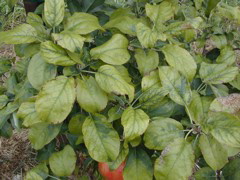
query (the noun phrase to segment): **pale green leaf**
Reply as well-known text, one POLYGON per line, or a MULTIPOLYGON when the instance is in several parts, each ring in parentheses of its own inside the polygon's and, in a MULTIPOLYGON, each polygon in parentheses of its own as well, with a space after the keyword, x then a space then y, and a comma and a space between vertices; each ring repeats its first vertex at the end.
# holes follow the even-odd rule
POLYGON ((109 108, 108 115, 108 120, 109 122, 113 122, 113 121, 121 118, 123 111, 120 107, 121 106, 116 106, 112 107, 110 110, 109 108))
POLYGON ((238 74, 233 81, 230 82, 231 85, 239 90, 240 90, 240 73, 238 73, 238 74))
POLYGON ((236 55, 232 47, 228 46, 226 46, 222 49, 221 50, 220 54, 216 60, 217 63, 222 63, 227 65, 231 65, 235 63, 236 59, 236 55))
POLYGON ((130 140, 132 140, 139 136, 143 134, 147 128, 150 120, 148 116, 143 110, 139 109, 133 109, 132 107, 128 107, 123 113, 121 118, 121 122, 124 128, 124 135, 125 139, 130 140))
POLYGON ((186 78, 180 75, 179 72, 172 67, 166 66, 160 66, 159 69, 159 73, 162 85, 165 88, 169 91, 169 95, 172 100, 177 103, 181 105, 187 105, 191 102, 192 96, 192 94, 191 89, 189 83, 186 78))
POLYGON ((150 158, 146 152, 141 149, 132 149, 128 157, 123 173, 124 180, 152 180, 153 178, 153 166, 150 158))
POLYGON ((35 172, 31 171, 29 173, 28 171, 24 179, 25 180, 43 180, 43 178, 35 172))
MULTIPOLYGON (((48 167, 47 166, 46 162, 42 162, 44 163, 41 163, 36 166, 29 171, 27 173, 28 176, 28 173, 37 173, 39 175, 44 179, 46 179, 48 177, 49 171, 48 167)), ((31 179, 30 177, 29 180, 36 180, 33 178, 31 179)))
POLYGON ((41 90, 37 97, 36 104, 36 110, 39 116, 43 121, 53 123, 55 124, 64 121, 72 109, 76 94, 75 91, 75 83, 73 78, 68 78, 64 76, 58 76, 57 78, 46 83, 41 90))
POLYGON ((121 150, 118 156, 115 161, 111 162, 108 163, 110 170, 112 170, 116 169, 125 161, 127 156, 128 156, 129 152, 129 148, 127 147, 122 146, 121 149, 121 150))
POLYGON ((29 141, 32 143, 32 147, 37 150, 42 149, 45 145, 49 143, 57 136, 60 131, 61 127, 61 124, 57 125, 50 125, 46 123, 37 123, 39 124, 35 124, 30 128, 28 136, 29 141))
POLYGON ((62 47, 72 52, 74 52, 79 53, 82 49, 85 39, 85 38, 77 34, 75 34, 71 32, 63 32, 59 34, 57 34, 53 33, 52 36, 55 42, 62 47))
POLYGON ((107 162, 112 161, 116 159, 119 153, 120 149, 120 140, 118 134, 113 128, 112 126, 103 115, 98 114, 94 114, 86 118, 82 128, 83 135, 84 137, 84 141, 90 155, 93 159, 99 162, 107 162))
POLYGON ((205 160, 210 167, 216 171, 216 170, 220 170, 228 161, 227 151, 224 148, 222 144, 221 144, 210 135, 207 135, 203 134, 200 136, 199 145, 201 151, 205 160))
POLYGON ((0 110, 4 108, 8 102, 9 100, 7 96, 5 95, 0 95, 0 110))
POLYGON ((65 4, 64 0, 45 0, 44 7, 44 18, 46 21, 50 26, 55 28, 57 26, 63 21, 65 10, 65 4))
POLYGON ((146 7, 146 13, 147 15, 156 26, 161 26, 161 24, 171 19, 174 15, 175 9, 172 3, 167 1, 165 1, 157 5, 146 4, 145 9, 146 7))
POLYGON ((46 82, 56 77, 57 71, 57 67, 51 64, 49 64, 45 62, 39 52, 37 54, 33 56, 28 66, 27 76, 30 83, 35 89, 39 90, 45 82, 46 82))
POLYGON ((212 40, 210 42, 219 49, 221 49, 227 46, 228 42, 227 43, 227 39, 225 35, 212 35, 210 39, 212 40))
POLYGON ((43 121, 39 118, 37 113, 35 109, 35 103, 33 102, 25 102, 23 103, 22 103, 18 110, 17 115, 19 119, 23 119, 23 126, 28 127, 41 122, 43 121))
POLYGON ((175 139, 172 143, 163 150, 161 155, 155 162, 154 170, 154 174, 156 179, 172 180, 183 179, 181 180, 186 180, 192 175, 192 171, 194 167, 194 154, 193 149, 191 144, 187 142, 182 138, 178 138, 180 139, 175 139))
POLYGON ((101 88, 106 92, 109 93, 114 93, 118 95, 128 95, 130 102, 134 99, 134 87, 130 84, 129 84, 115 67, 108 65, 104 65, 99 68, 97 73, 96 74, 96 80, 101 88))
POLYGON ((90 53, 93 59, 100 59, 106 63, 114 65, 121 65, 125 63, 130 59, 130 55, 127 49, 128 47, 128 39, 124 36, 120 34, 116 34, 112 36, 112 38, 102 45, 99 46, 92 49, 91 49, 90 53))
POLYGON ((70 176, 73 172, 75 168, 77 159, 76 155, 73 148, 69 145, 66 145, 63 150, 52 154, 50 158, 49 159, 49 164, 52 171, 55 175, 60 176, 70 176))
POLYGON ((162 87, 161 82, 159 76, 158 70, 154 70, 156 71, 153 71, 146 75, 142 78, 141 87, 143 92, 144 92, 153 87, 160 88, 162 87))
POLYGON ((74 33, 84 35, 92 32, 93 31, 98 30, 96 29, 104 30, 100 25, 96 16, 89 14, 81 12, 82 13, 75 13, 70 17, 68 18, 66 24, 65 22, 64 28, 66 31, 70 31, 74 33))
POLYGON ((176 69, 190 81, 193 79, 196 73, 197 66, 196 63, 193 58, 188 51, 182 48, 177 45, 167 45, 163 47, 162 50, 165 56, 166 60, 170 66, 174 67, 176 69))
POLYGON ((221 143, 232 147, 236 147, 239 148, 240 146, 240 122, 238 118, 236 116, 225 113, 218 112, 213 114, 209 117, 208 122, 210 127, 210 131, 214 138, 221 143))
POLYGON ((200 76, 204 83, 211 84, 220 84, 229 82, 235 79, 236 76, 238 75, 239 71, 237 67, 228 67, 227 64, 208 64, 204 62, 200 64, 202 65, 201 66, 199 72, 200 76))
POLYGON ((82 135, 82 128, 84 121, 86 117, 85 115, 81 114, 77 114, 73 116, 70 120, 68 124, 68 129, 71 134, 78 135, 82 135))
POLYGON ((36 23, 41 24, 43 24, 43 22, 42 18, 38 15, 32 12, 29 12, 27 15, 27 17, 26 22, 31 25, 36 23))
POLYGON ((181 123, 175 120, 170 118, 156 117, 151 120, 153 120, 149 125, 145 133, 144 134, 144 143, 147 148, 157 150, 162 150, 174 140, 177 138, 185 137, 184 136, 183 127, 181 123))
POLYGON ((107 95, 99 86, 96 81, 93 77, 90 77, 87 79, 84 78, 83 80, 79 79, 77 79, 77 100, 79 104, 82 108, 88 112, 93 113, 102 111, 107 105, 108 100, 107 95))
POLYGON ((37 33, 36 31, 31 25, 27 24, 23 24, 21 25, 20 25, 11 30, 3 32, 0 32, 0 38, 1 36, 0 42, 3 42, 7 44, 16 44, 31 43, 37 41, 37 33))
POLYGON ((129 73, 127 68, 122 65, 115 65, 114 67, 119 71, 121 75, 125 80, 126 82, 130 83, 132 79, 129 73))
POLYGON ((40 48, 42 58, 48 63, 56 65, 65 66, 70 66, 76 64, 68 55, 66 51, 61 47, 55 44, 51 41, 46 41, 41 43, 41 50, 40 48))
POLYGON ((151 71, 157 68, 159 63, 159 57, 157 52, 152 50, 147 51, 147 52, 141 49, 137 49, 135 52, 135 58, 137 62, 138 68, 138 69, 142 75, 146 75, 147 74, 151 71))

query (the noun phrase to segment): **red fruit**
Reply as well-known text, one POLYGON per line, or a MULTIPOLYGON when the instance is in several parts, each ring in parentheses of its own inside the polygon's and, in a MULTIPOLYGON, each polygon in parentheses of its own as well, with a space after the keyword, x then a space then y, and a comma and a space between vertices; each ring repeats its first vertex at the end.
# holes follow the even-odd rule
POLYGON ((104 178, 106 180, 123 180, 123 170, 125 166, 126 162, 125 164, 125 160, 118 168, 114 170, 110 170, 108 164, 103 162, 104 163, 100 162, 98 164, 98 169, 100 173, 104 178))

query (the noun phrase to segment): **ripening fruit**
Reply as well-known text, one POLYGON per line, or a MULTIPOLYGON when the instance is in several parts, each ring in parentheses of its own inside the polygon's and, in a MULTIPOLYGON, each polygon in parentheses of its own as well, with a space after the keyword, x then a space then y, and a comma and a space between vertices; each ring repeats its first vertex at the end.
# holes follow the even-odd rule
POLYGON ((100 173, 104 178, 104 180, 123 180, 123 170, 125 166, 126 162, 125 164, 125 160, 117 169, 111 171, 109 168, 108 164, 103 162, 104 163, 100 162, 98 164, 98 169, 100 173))

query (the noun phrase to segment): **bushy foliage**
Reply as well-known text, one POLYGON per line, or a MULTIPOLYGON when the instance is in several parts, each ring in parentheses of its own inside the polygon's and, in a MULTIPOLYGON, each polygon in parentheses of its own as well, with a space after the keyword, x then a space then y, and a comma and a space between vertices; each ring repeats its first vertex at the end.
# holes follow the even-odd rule
POLYGON ((124 180, 149 180, 153 179, 168 180, 187 179, 192 176, 196 179, 209 179, 222 176, 226 179, 239 179, 239 167, 240 159, 236 156, 240 151, 240 120, 239 116, 240 104, 239 43, 240 8, 237 1, 195 0, 148 0, 108 1, 87 0, 69 1, 65 4, 64 0, 45 0, 42 17, 30 12, 27 17, 27 22, 9 31, 0 33, 0 41, 9 44, 14 44, 18 56, 23 57, 11 69, 9 78, 1 88, 0 105, 0 131, 2 135, 10 135, 11 129, 24 127, 29 129, 29 138, 33 148, 37 150, 39 159, 42 163, 27 174, 26 179, 46 179, 49 174, 61 177, 76 173, 76 152, 82 152, 96 162, 107 162, 111 168, 116 169, 125 159, 124 180))

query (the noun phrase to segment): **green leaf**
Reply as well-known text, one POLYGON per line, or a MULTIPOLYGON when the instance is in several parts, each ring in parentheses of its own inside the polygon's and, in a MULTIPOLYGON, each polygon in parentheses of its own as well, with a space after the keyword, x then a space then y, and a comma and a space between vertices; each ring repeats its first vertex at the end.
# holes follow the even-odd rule
POLYGON ((230 82, 231 85, 239 90, 240 90, 240 73, 239 73, 234 80, 230 82))
POLYGON ((28 127, 38 123, 42 122, 42 121, 39 117, 35 109, 35 103, 33 102, 25 102, 23 103, 22 103, 18 110, 17 115, 18 118, 23 119, 23 126, 28 127))
POLYGON ((162 50, 169 65, 173 67, 177 70, 183 75, 190 81, 193 79, 196 73, 197 66, 196 63, 193 58, 188 51, 182 48, 177 45, 167 45, 163 47, 162 50))
POLYGON ((28 171, 24 179, 25 180, 43 180, 43 178, 35 172, 31 171, 29 173, 28 171))
MULTIPOLYGON (((46 162, 39 164, 29 171, 27 173, 26 177, 27 177, 29 173, 31 176, 32 172, 33 174, 36 173, 39 175, 44 179, 46 179, 48 176, 49 171, 47 166, 46 162)), ((29 180, 35 180, 34 178, 30 178, 29 176, 29 180)))
POLYGON ((139 136, 143 134, 147 128, 149 123, 149 118, 148 116, 143 110, 139 109, 134 109, 130 106, 125 110, 124 111, 121 118, 121 122, 124 128, 124 135, 125 139, 130 140, 132 140, 139 136))
POLYGON ((107 105, 108 100, 107 95, 99 86, 96 81, 93 77, 89 77, 88 79, 80 80, 82 79, 77 79, 77 100, 79 104, 82 108, 88 112, 93 113, 102 111, 107 105))
POLYGON ((182 124, 175 120, 170 118, 156 117, 151 120, 153 120, 149 125, 145 133, 144 134, 144 143, 147 148, 157 150, 162 150, 174 140, 174 139, 179 138, 183 138, 184 136, 183 128, 182 124))
POLYGON ((96 80, 101 88, 106 92, 109 93, 114 93, 118 95, 128 95, 130 102, 134 99, 134 87, 130 84, 129 84, 115 67, 108 65, 104 65, 99 68, 97 73, 96 74, 96 80))
POLYGON ((123 173, 124 180, 152 180, 153 178, 153 171, 152 162, 147 153, 141 149, 132 149, 128 157, 123 173))
POLYGON ((225 179, 226 180, 238 180, 240 177, 240 173, 239 169, 240 165, 240 159, 238 156, 237 158, 231 161, 223 168, 222 173, 223 171, 223 175, 225 179))
POLYGON ((191 101, 192 97, 192 93, 190 87, 190 86, 186 78, 180 75, 177 70, 176 71, 173 67, 165 66, 160 66, 159 69, 159 73, 160 77, 163 87, 164 87, 169 91, 169 95, 172 100, 177 103, 181 105, 188 105, 191 101))
POLYGON ((64 48, 72 52, 76 52, 77 53, 81 52, 85 39, 85 38, 77 34, 75 34, 71 32, 63 32, 59 34, 57 34, 53 33, 52 36, 55 42, 63 48, 64 48))
POLYGON ((126 159, 127 155, 128 157, 129 152, 129 148, 127 146, 126 149, 123 145, 121 148, 121 150, 116 160, 112 162, 110 162, 108 163, 110 170, 114 170, 118 168, 126 159))
POLYGON ((50 41, 46 41, 41 43, 41 50, 40 48, 42 58, 48 63, 56 65, 65 66, 70 66, 76 64, 73 60, 71 60, 66 51, 61 47, 57 45, 50 41))
POLYGON ((43 121, 48 122, 55 124, 64 121, 72 109, 76 94, 75 91, 75 83, 73 78, 68 78, 64 76, 58 76, 57 78, 46 83, 41 90, 37 97, 36 104, 36 110, 39 116, 43 121))
POLYGON ((57 26, 63 21, 65 10, 65 4, 64 0, 45 0, 44 7, 44 18, 48 24, 52 27, 56 27, 57 26))
POLYGON ((38 150, 42 149, 45 145, 49 143, 57 136, 60 131, 61 127, 61 124, 55 125, 50 125, 46 123, 37 123, 39 124, 35 124, 30 128, 28 136, 29 140, 32 144, 32 147, 37 150, 38 150))
POLYGON ((11 9, 15 6, 18 1, 19 0, 6 0, 6 2, 9 8, 11 9))
POLYGON ((30 83, 35 89, 39 90, 45 82, 52 79, 56 77, 57 71, 57 67, 53 65, 49 64, 45 62, 39 52, 38 54, 34 55, 31 60, 29 64, 28 69, 27 76, 30 83))
POLYGON ((0 95, 0 110, 4 108, 8 102, 9 100, 7 96, 5 95, 0 95))
POLYGON ((99 162, 107 162, 112 161, 116 159, 119 153, 120 147, 120 140, 118 134, 113 128, 112 126, 103 115, 97 114, 90 116, 86 118, 82 129, 84 137, 84 141, 90 155, 93 159, 99 162))
POLYGON ((211 136, 209 135, 202 134, 200 137, 199 144, 201 151, 205 160, 210 167, 216 171, 217 170, 219 170, 224 167, 225 164, 228 163, 228 157, 227 152, 224 148, 222 144, 221 144, 211 136))
POLYGON ((188 177, 192 175, 192 170, 194 167, 194 154, 193 149, 191 144, 187 142, 182 138, 180 138, 175 140, 168 146, 163 150, 161 155, 155 162, 154 170, 154 174, 156 179, 172 180, 179 179, 188 179, 188 177))
POLYGON ((88 12, 92 10, 93 10, 99 6, 103 5, 105 0, 83 0, 82 4, 83 8, 84 13, 85 12, 88 12))
POLYGON ((200 169, 195 173, 195 174, 194 176, 196 180, 216 180, 216 175, 214 170, 209 167, 204 167, 200 169))
POLYGON ((66 145, 63 150, 52 154, 50 158, 49 159, 49 164, 52 171, 55 175, 60 176, 70 176, 73 172, 75 168, 77 159, 76 155, 73 148, 69 145, 66 145))
POLYGON ((199 73, 204 83, 211 84, 219 84, 226 83, 232 81, 236 77, 239 72, 237 67, 228 67, 227 64, 208 64, 204 62, 200 64, 201 65, 199 73))
POLYGON ((240 147, 240 122, 238 118, 236 116, 225 113, 221 113, 219 112, 211 115, 211 117, 209 117, 208 122, 210 126, 210 131, 214 138, 221 143, 233 147, 240 147))
POLYGON ((156 26, 163 25, 161 24, 169 20, 174 16, 174 12, 175 10, 173 4, 169 2, 165 1, 157 5, 152 5, 147 3, 145 7, 146 9, 146 14, 151 20, 155 25, 156 26))
POLYGON ((90 53, 93 59, 100 59, 106 63, 114 65, 121 65, 125 63, 130 59, 130 55, 127 49, 128 47, 128 39, 124 36, 120 34, 116 34, 112 36, 112 38, 102 45, 99 46, 92 49, 91 49, 90 53))
POLYGON ((146 75, 147 74, 151 71, 157 68, 159 63, 159 57, 157 52, 156 51, 150 50, 146 52, 145 51, 141 49, 137 49, 135 52, 135 58, 137 62, 138 68, 138 69, 142 75, 146 75))
POLYGON ((81 114, 77 114, 71 118, 69 122, 68 127, 70 133, 76 135, 82 135, 82 128, 84 121, 86 117, 85 115, 81 114))
POLYGON ((43 22, 42 18, 38 15, 32 12, 29 12, 27 15, 27 17, 26 22, 31 25, 36 23, 39 24, 43 24, 43 22))
POLYGON ((69 31, 75 33, 75 34, 79 34, 84 35, 96 30, 99 29, 104 31, 104 30, 100 25, 96 16, 90 14, 84 13, 80 12, 82 13, 74 13, 74 15, 68 18, 64 26, 65 31, 69 31))
POLYGON ((154 70, 156 71, 153 71, 146 75, 142 78, 141 87, 143 92, 144 92, 154 87, 156 88, 160 88, 162 87, 161 82, 159 76, 158 70, 154 70))
POLYGON ((16 44, 31 43, 37 41, 37 33, 36 31, 31 25, 27 24, 22 24, 11 30, 3 32, 0 32, 0 36, 1 38, 0 42, 3 42, 7 44, 16 44))
POLYGON ((121 75, 125 80, 126 82, 131 83, 132 78, 131 77, 129 74, 128 69, 122 65, 115 65, 114 67, 119 71, 121 75))
POLYGON ((236 55, 232 47, 228 46, 225 46, 222 50, 221 48, 221 52, 220 54, 216 60, 216 62, 221 64, 222 63, 228 65, 233 65, 235 63, 236 59, 236 55))
POLYGON ((123 111, 120 107, 121 106, 116 106, 112 107, 110 110, 109 108, 108 115, 108 121, 111 122, 115 121, 116 120, 121 118, 123 111))
POLYGON ((157 31, 153 30, 149 27, 146 25, 142 23, 138 23, 136 27, 136 30, 138 39, 143 47, 146 48, 150 48, 154 47, 156 42, 157 42, 158 38, 159 35, 158 35, 157 31))

